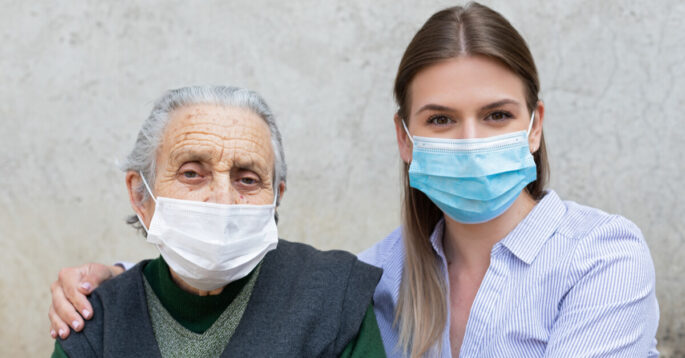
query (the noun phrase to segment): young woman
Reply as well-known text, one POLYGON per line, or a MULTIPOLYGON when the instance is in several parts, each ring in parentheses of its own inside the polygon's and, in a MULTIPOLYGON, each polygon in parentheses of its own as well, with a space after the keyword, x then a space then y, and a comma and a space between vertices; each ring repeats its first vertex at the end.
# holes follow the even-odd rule
POLYGON ((654 287, 654 267, 640 230, 627 219, 560 199, 555 192, 543 190, 549 173, 543 134, 544 106, 538 96, 540 87, 536 67, 525 41, 501 14, 474 2, 462 7, 448 8, 433 15, 416 34, 403 55, 393 89, 399 109, 394 119, 400 155, 404 163, 403 227, 360 255, 360 259, 385 269, 374 296, 375 311, 388 356, 497 357, 657 357, 655 336, 658 322, 658 308, 654 287))
MULTIPOLYGON (((543 135, 544 106, 539 97, 539 82, 536 67, 527 45, 517 31, 498 13, 475 2, 462 7, 448 8, 433 15, 416 34, 406 50, 399 67, 395 84, 395 96, 399 107, 394 120, 400 155, 404 163, 404 189, 403 226, 359 256, 363 260, 385 269, 374 296, 375 311, 388 357, 657 357, 655 337, 659 314, 654 287, 654 267, 640 230, 627 219, 560 199, 554 191, 545 190, 548 168, 543 135)), ((61 274, 68 281, 53 284, 53 307, 50 314, 53 329, 60 327, 77 315, 64 296, 65 291, 80 312, 84 307, 75 287, 93 266, 84 266, 61 274)), ((104 266, 94 270, 97 282, 110 274, 104 266)))

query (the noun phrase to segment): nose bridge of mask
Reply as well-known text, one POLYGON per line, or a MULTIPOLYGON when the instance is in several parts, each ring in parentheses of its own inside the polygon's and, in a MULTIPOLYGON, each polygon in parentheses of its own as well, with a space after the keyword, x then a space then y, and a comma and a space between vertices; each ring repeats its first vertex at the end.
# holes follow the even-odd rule
MULTIPOLYGON (((526 137, 529 137, 530 135, 535 117, 535 111, 533 111, 530 119, 528 128, 526 133, 526 137)), ((404 119, 401 120, 404 129, 408 137, 412 143, 414 145, 414 141, 412 136, 408 130, 404 119)))
MULTIPOLYGON (((142 172, 138 171, 142 179, 144 185, 146 189, 152 198, 155 203, 157 203, 157 200, 152 191, 145 177, 142 172)), ((279 191, 278 187, 277 186, 274 190, 274 198, 272 204, 275 207, 277 203, 279 191)), ((148 230, 142 220, 138 214, 136 214, 141 224, 146 231, 147 232, 148 230)))

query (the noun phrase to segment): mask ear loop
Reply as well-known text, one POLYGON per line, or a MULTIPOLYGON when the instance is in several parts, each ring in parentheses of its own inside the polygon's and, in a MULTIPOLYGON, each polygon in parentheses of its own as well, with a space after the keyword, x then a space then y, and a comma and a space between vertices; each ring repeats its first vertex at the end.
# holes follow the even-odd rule
POLYGON ((412 143, 413 145, 414 143, 412 136, 409 132, 404 120, 402 119, 401 121, 404 129, 408 137, 412 143))
POLYGON ((533 111, 531 117, 531 118, 527 132, 527 137, 529 137, 534 121, 535 117, 535 111, 533 111))
MULTIPOLYGON (((140 171, 139 170, 139 174, 141 177, 143 182, 146 189, 152 198, 155 203, 157 203, 156 199, 151 190, 142 172, 140 171)), ((147 234, 148 233, 148 229, 143 222, 143 221, 137 212, 136 215, 139 221, 147 234)))
POLYGON ((273 204, 274 208, 278 205, 277 204, 279 193, 279 189, 277 186, 274 191, 275 192, 273 204))
POLYGON ((141 177, 145 187, 155 203, 156 203, 156 199, 150 188, 150 187, 147 182, 144 176, 140 170, 139 173, 141 177))

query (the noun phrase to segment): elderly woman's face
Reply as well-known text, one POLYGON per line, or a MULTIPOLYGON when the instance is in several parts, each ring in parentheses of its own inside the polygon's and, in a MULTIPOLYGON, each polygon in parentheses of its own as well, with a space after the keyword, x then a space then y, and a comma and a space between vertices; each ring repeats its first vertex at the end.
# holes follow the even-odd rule
POLYGON ((157 164, 154 191, 155 196, 225 204, 269 204, 274 201, 273 180, 274 155, 270 140, 270 131, 265 121, 252 111, 247 109, 213 105, 200 104, 182 107, 172 112, 157 154, 157 164))

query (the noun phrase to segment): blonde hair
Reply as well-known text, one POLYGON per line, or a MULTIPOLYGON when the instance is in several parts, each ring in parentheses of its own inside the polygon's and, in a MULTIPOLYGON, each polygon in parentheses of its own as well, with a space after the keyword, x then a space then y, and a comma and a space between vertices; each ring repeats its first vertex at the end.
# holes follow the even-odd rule
MULTIPOLYGON (((429 18, 409 44, 400 63, 394 86, 394 93, 398 108, 397 115, 408 124, 410 85, 416 74, 427 67, 445 60, 461 56, 480 55, 497 60, 519 76, 524 85, 527 107, 532 112, 538 103, 539 83, 537 72, 532 56, 523 38, 503 16, 487 7, 474 2, 464 6, 451 7, 438 12, 429 18)), ((422 356, 434 349, 450 349, 450 347, 440 347, 441 337, 446 326, 448 313, 447 288, 440 262, 431 245, 430 236, 436 225, 443 216, 442 212, 425 194, 409 186, 408 170, 409 165, 405 163, 402 174, 404 187, 403 208, 403 237, 406 254, 398 302, 395 313, 395 324, 399 329, 399 344, 406 354, 412 358, 422 356)), ((541 198, 548 176, 548 166, 544 138, 542 136, 540 147, 533 155, 537 168, 537 179, 525 188, 535 200, 541 198)))

